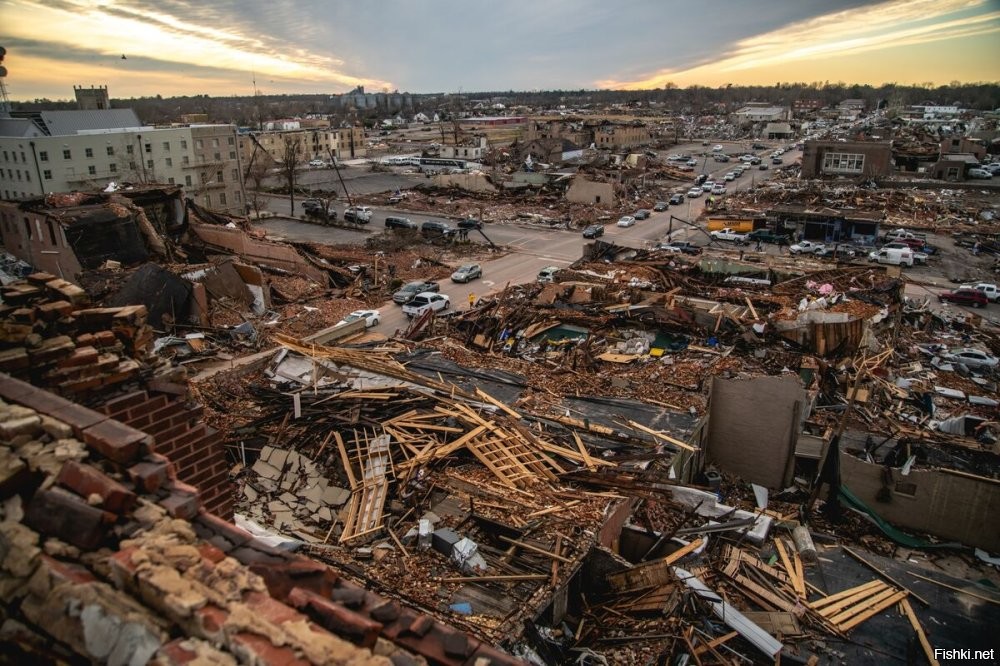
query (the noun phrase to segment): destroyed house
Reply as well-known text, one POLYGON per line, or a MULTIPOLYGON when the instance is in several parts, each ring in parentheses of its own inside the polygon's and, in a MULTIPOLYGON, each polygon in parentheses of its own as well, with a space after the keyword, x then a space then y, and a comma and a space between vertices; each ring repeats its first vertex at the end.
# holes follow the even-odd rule
POLYGON ((770 208, 766 213, 767 218, 780 233, 790 234, 803 239, 824 242, 849 242, 867 245, 872 245, 880 234, 880 225, 884 217, 883 213, 863 211, 851 209, 839 209, 824 207, 814 207, 798 204, 783 204, 770 208))
POLYGON ((186 217, 181 190, 175 187, 146 187, 121 194, 81 193, 50 195, 43 199, 21 202, 0 202, 0 231, 4 245, 11 254, 40 270, 74 281, 81 271, 99 268, 108 261, 127 266, 143 262, 153 254, 163 254, 163 242, 159 235, 182 230, 186 217))
POLYGON ((801 173, 803 178, 846 177, 867 178, 891 175, 893 170, 892 161, 892 141, 806 141, 803 149, 801 173))

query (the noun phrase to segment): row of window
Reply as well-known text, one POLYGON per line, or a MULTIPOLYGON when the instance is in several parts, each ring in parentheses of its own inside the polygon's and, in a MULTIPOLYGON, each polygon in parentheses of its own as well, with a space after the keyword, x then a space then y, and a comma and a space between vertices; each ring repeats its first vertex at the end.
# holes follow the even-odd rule
POLYGON ((17 192, 19 191, 4 190, 4 199, 11 200, 19 198, 23 199, 27 198, 28 194, 23 191, 17 192))
MULTIPOLYGON (((25 169, 22 177, 22 170, 20 169, 13 170, 9 168, 6 171, 7 175, 7 179, 13 182, 15 178, 15 172, 16 174, 16 181, 31 182, 30 171, 25 169)), ((3 177, 3 170, 0 168, 0 177, 3 177)))
MULTIPOLYGON (((4 160, 17 162, 17 151, 9 151, 14 160, 9 159, 8 151, 3 151, 4 160)), ((43 162, 49 161, 49 151, 39 151, 39 160, 43 162)), ((62 149, 62 156, 64 160, 72 159, 72 149, 62 149)), ((89 147, 84 149, 86 158, 94 158, 94 149, 89 147)), ((105 146, 107 156, 115 156, 115 148, 112 146, 105 146)), ((152 154, 152 143, 146 142, 144 146, 144 153, 152 154)), ((170 152, 170 142, 164 141, 161 146, 164 152, 170 152)), ((127 154, 134 154, 134 148, 133 144, 127 144, 125 148, 127 154)), ((199 139, 194 142, 197 149, 203 149, 203 140, 199 139)), ((187 150, 187 140, 180 140, 180 150, 187 150)), ((220 143, 218 137, 211 140, 213 147, 219 147, 220 143)), ((24 151, 20 152, 21 162, 27 162, 24 151)), ((235 145, 234 137, 228 137, 228 145, 235 145)), ((236 151, 229 151, 230 159, 236 159, 236 151)), ((214 159, 221 160, 221 153, 215 152, 214 159)))
POLYGON ((864 154, 826 152, 824 155, 823 168, 824 173, 832 173, 859 174, 863 172, 865 158, 864 154))
MULTIPOLYGON (((43 232, 41 219, 35 219, 35 232, 33 235, 31 221, 29 217, 24 217, 23 222, 25 230, 25 239, 30 242, 32 239, 39 240, 44 240, 45 237, 43 232)), ((62 235, 57 235, 56 228, 51 219, 45 219, 48 235, 49 245, 56 248, 59 244, 58 240, 62 235)), ((13 233, 17 219, 12 215, 2 214, 2 227, 5 234, 13 233)), ((63 237, 63 245, 65 248, 65 240, 63 237)))

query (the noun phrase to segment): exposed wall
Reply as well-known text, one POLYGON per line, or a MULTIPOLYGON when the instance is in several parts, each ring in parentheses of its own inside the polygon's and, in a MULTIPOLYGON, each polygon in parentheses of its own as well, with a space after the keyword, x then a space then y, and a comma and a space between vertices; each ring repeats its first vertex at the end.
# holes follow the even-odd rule
POLYGON ((433 182, 436 187, 448 187, 455 186, 467 191, 476 192, 486 192, 493 193, 497 192, 496 186, 482 173, 476 174, 441 174, 434 177, 433 182))
POLYGON ((806 141, 804 147, 802 158, 802 178, 817 178, 825 175, 851 177, 867 177, 888 175, 892 173, 891 154, 891 142, 886 141, 882 142, 866 141, 868 142, 806 141), (824 168, 824 156, 828 153, 851 154, 860 154, 865 156, 862 168, 859 173, 825 173, 824 168))
POLYGON ((928 533, 944 539, 954 540, 992 552, 1000 552, 1000 480, 937 470, 913 470, 904 477, 898 469, 889 470, 892 480, 887 488, 889 501, 879 501, 879 495, 885 496, 885 467, 865 462, 843 451, 840 460, 843 485, 868 505, 885 520, 899 527, 928 533))
POLYGON ((579 177, 575 177, 572 182, 566 193, 566 200, 572 202, 590 204, 608 205, 609 206, 615 204, 614 186, 610 183, 592 181, 579 177))
POLYGON ((800 430, 806 395, 796 377, 758 377, 748 380, 729 380, 713 378, 709 409, 707 459, 724 471, 740 476, 743 480, 771 488, 784 488, 790 483, 793 470, 795 441, 800 430))
POLYGON ((324 285, 328 283, 328 276, 324 271, 310 264, 297 253, 292 246, 253 239, 238 229, 210 225, 192 224, 189 230, 204 242, 250 259, 253 263, 277 267, 310 278, 324 285))
POLYGON ((227 520, 232 520, 234 499, 232 485, 229 480, 229 465, 219 433, 202 421, 202 407, 187 402, 185 396, 149 391, 136 391, 111 400, 100 407, 101 413, 154 437, 154 450, 170 459, 176 469, 178 479, 199 489, 201 501, 208 511, 227 520))

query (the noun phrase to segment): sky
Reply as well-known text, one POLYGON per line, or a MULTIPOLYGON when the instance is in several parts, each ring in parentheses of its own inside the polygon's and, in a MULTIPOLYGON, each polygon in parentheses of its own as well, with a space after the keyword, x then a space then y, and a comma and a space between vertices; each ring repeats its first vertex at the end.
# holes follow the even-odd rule
POLYGON ((369 93, 396 90, 417 93, 522 90, 634 89, 804 82, 938 84, 1000 81, 1000 0, 480 0, 0 0, 0 45, 7 49, 5 86, 12 100, 71 99, 74 85, 107 85, 112 98, 208 94, 214 96, 297 93, 341 94, 361 84, 369 93))

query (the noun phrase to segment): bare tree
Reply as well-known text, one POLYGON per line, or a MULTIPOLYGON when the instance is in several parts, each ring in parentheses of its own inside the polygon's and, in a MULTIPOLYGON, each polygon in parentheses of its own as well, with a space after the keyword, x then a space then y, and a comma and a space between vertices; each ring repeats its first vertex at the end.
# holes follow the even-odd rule
POLYGON ((301 167, 302 153, 301 137, 288 135, 283 138, 282 150, 277 160, 279 173, 283 179, 288 188, 290 199, 290 211, 294 216, 295 194, 295 183, 297 174, 301 167))
POLYGON ((260 211, 263 206, 264 200, 261 190, 263 181, 268 172, 268 163, 272 161, 266 153, 261 153, 255 156, 258 158, 247 168, 246 173, 245 181, 248 194, 248 206, 254 213, 256 218, 260 218, 260 211))

